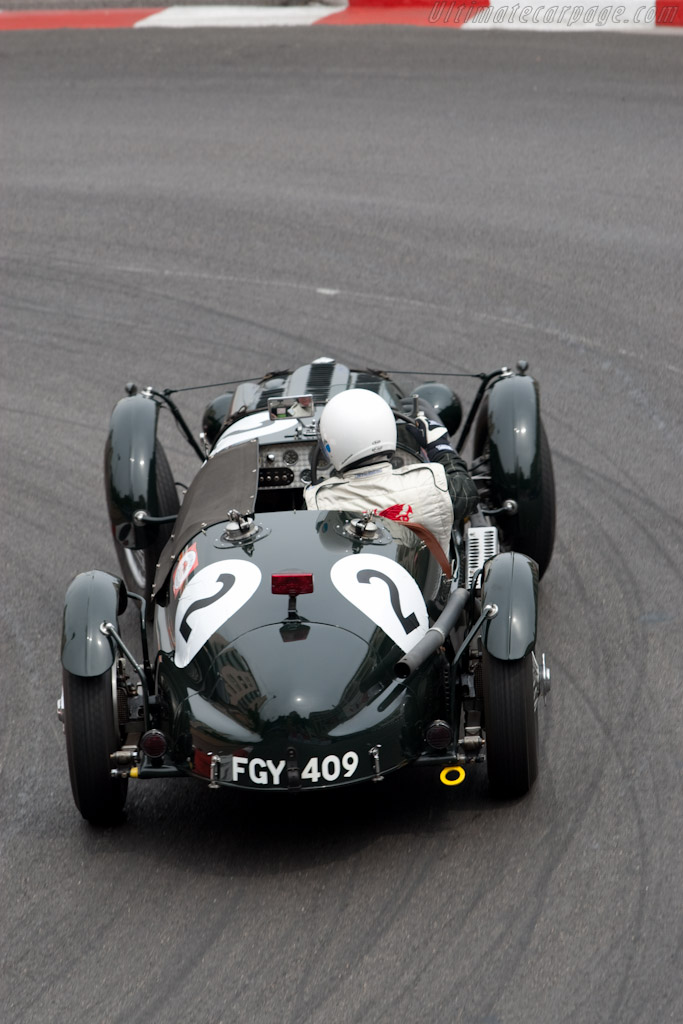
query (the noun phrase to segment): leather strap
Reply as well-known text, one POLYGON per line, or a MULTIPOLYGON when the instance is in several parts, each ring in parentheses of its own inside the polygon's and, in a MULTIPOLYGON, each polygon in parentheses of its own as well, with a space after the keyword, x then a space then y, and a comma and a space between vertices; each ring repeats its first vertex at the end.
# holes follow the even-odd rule
POLYGON ((404 523, 419 539, 423 541, 439 564, 442 570, 448 579, 452 579, 452 568, 441 546, 433 533, 427 528, 420 524, 412 524, 404 523))

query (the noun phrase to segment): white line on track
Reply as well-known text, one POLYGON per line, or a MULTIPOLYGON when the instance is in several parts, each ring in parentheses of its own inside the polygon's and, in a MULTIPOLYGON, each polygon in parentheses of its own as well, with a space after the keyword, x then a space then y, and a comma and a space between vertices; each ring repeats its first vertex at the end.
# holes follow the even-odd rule
POLYGON ((196 6, 192 7, 174 6, 147 17, 136 23, 135 28, 237 27, 248 27, 309 26, 347 6, 333 7, 323 4, 310 4, 305 6, 266 7, 234 6, 196 6))
MULTIPOLYGON (((49 259, 49 263, 77 269, 85 267, 94 272, 128 274, 166 279, 203 280, 250 286, 265 289, 281 288, 315 293, 326 296, 337 295, 351 299, 434 310, 440 310, 469 316, 476 321, 507 326, 519 330, 539 333, 565 344, 584 348, 607 358, 613 358, 617 355, 639 363, 650 363, 650 355, 621 348, 612 351, 597 339, 530 322, 522 318, 505 317, 482 311, 476 311, 452 304, 412 298, 402 295, 371 293, 349 289, 337 289, 305 283, 273 279, 267 280, 252 277, 196 271, 188 271, 146 267, 127 264, 92 263, 74 259, 58 257, 49 259)), ((683 367, 668 363, 661 367, 672 373, 683 376, 683 367)), ((0 260, 10 261, 21 257, 0 253, 0 260)))

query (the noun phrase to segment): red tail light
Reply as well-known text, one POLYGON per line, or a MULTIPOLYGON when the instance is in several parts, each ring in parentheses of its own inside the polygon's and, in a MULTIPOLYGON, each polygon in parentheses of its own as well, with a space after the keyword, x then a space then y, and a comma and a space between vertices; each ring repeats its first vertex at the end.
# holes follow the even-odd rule
POLYGON ((154 729, 145 733, 140 740, 140 748, 144 754, 152 759, 162 758, 167 751, 167 742, 165 736, 159 731, 154 729))
POLYGON ((444 749, 450 746, 453 739, 453 733, 449 724, 443 720, 436 719, 426 729, 425 736, 428 744, 434 749, 444 749))
POLYGON ((277 595, 296 596, 304 594, 309 594, 313 592, 313 573, 291 572, 286 573, 272 573, 272 593, 277 595))

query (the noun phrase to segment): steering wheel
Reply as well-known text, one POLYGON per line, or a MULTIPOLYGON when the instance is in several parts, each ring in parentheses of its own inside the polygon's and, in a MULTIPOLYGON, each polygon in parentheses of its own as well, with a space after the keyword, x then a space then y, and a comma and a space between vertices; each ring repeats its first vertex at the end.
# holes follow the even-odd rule
MULTIPOLYGON (((311 455, 310 462, 311 486, 312 486, 318 483, 318 478, 317 473, 320 460, 324 458, 320 443, 318 441, 314 446, 311 455)), ((325 462, 329 465, 329 461, 325 458, 325 462)))

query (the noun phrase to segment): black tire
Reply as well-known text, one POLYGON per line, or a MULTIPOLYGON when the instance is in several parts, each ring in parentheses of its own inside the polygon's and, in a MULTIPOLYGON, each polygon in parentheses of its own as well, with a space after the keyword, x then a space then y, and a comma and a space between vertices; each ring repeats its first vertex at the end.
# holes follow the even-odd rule
POLYGON ((127 794, 128 779, 112 778, 110 755, 122 746, 117 716, 114 710, 116 671, 115 664, 110 670, 96 677, 78 677, 64 670, 63 677, 64 701, 64 720, 68 765, 72 791, 75 803, 83 817, 93 824, 112 825, 120 821, 127 794))
MULTIPOLYGON (((144 597, 149 611, 155 571, 159 556, 173 529, 173 523, 160 525, 155 540, 148 548, 133 550, 115 541, 115 547, 123 578, 127 589, 144 597)), ((159 516, 178 515, 179 503, 176 487, 168 461, 161 443, 157 441, 155 450, 156 466, 157 507, 159 516)))
POLYGON ((515 661, 500 661, 484 651, 482 669, 487 769, 490 786, 496 796, 508 799, 522 796, 529 791, 538 774, 538 732, 536 698, 534 687, 532 654, 515 661))

